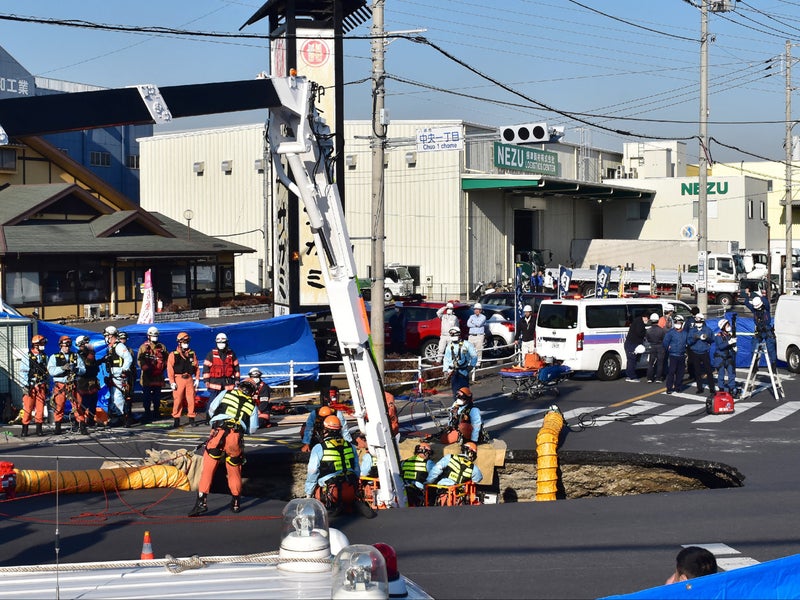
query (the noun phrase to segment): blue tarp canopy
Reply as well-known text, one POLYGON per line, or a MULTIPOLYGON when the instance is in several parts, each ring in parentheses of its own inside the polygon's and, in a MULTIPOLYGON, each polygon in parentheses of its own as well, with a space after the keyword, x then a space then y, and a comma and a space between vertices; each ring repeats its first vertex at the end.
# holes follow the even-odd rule
POLYGON ((674 599, 743 599, 800 598, 800 555, 791 556, 751 566, 706 576, 668 585, 661 586, 629 594, 607 597, 607 599, 628 599, 632 600, 659 599, 667 600, 674 599))
MULTIPOLYGON (((737 341, 736 364, 736 368, 749 368, 752 360, 754 345, 754 336, 755 326, 753 317, 744 317, 738 316, 736 319, 736 333, 737 341)), ((718 319, 709 318, 706 323, 715 332, 719 331, 718 324, 718 319)), ((732 322, 734 312, 726 312, 724 317, 732 322)), ((766 359, 763 355, 759 362, 759 366, 766 367, 766 359)), ((778 357, 779 366, 785 367, 783 360, 786 357, 778 357)), ((691 322, 687 322, 687 325, 691 326, 691 322)))
MULTIPOLYGON (((269 319, 212 327, 192 322, 172 322, 155 324, 160 333, 160 340, 170 352, 177 347, 176 339, 179 332, 187 332, 191 337, 191 347, 196 353, 201 363, 209 351, 215 347, 215 336, 223 331, 228 337, 230 347, 237 353, 243 377, 251 367, 258 367, 264 375, 263 380, 271 386, 288 382, 289 361, 309 364, 294 364, 294 379, 316 380, 319 374, 318 353, 308 322, 304 315, 285 315, 269 319)), ((108 354, 102 333, 93 332, 39 320, 37 331, 48 339, 46 351, 49 355, 58 351, 58 337, 66 335, 74 339, 80 335, 88 335, 100 361, 108 354)), ((129 334, 128 345, 135 357, 139 346, 145 341, 147 329, 154 325, 142 324, 133 324, 118 328, 129 334)), ((101 405, 105 404, 106 390, 104 386, 100 392, 101 405)), ((101 386, 105 375, 104 366, 100 372, 101 386)))

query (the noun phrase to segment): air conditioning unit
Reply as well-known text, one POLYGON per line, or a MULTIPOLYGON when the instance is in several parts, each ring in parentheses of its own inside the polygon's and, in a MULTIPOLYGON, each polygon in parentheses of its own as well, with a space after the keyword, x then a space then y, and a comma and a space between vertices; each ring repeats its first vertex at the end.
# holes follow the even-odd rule
POLYGON ((85 304, 84 307, 84 319, 96 319, 100 317, 100 308, 101 308, 99 304, 85 304))

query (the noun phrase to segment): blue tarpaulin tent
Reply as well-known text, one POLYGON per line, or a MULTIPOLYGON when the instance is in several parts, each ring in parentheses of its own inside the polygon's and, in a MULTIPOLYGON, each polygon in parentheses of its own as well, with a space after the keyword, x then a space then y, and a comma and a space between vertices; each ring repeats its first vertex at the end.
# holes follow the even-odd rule
MULTIPOLYGON (((287 362, 306 363, 294 365, 295 379, 316 380, 319 374, 318 353, 307 319, 302 315, 284 315, 270 319, 212 327, 192 322, 155 323, 160 333, 160 340, 170 352, 177 347, 176 337, 181 331, 191 335, 191 346, 202 362, 208 352, 215 347, 215 336, 222 331, 228 336, 230 346, 236 353, 239 359, 243 376, 254 366, 258 367, 264 375, 263 380, 272 386, 289 381, 287 362)), ((58 351, 57 341, 60 336, 67 335, 74 339, 80 335, 88 335, 100 361, 106 356, 107 350, 102 334, 39 320, 37 331, 48 339, 46 352, 50 354, 58 351)), ((145 341, 147 329, 152 325, 134 324, 118 328, 128 334, 128 346, 135 355, 139 347, 145 341)), ((107 392, 105 386, 101 389, 99 405, 105 407, 107 392)), ((105 375, 103 367, 100 376, 102 386, 105 375)))

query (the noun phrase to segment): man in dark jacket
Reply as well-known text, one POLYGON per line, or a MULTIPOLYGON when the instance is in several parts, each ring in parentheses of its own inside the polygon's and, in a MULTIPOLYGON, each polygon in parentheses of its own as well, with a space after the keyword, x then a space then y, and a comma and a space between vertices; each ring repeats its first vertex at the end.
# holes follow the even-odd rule
POLYGON ((624 344, 627 359, 626 370, 626 381, 631 382, 638 382, 639 380, 636 375, 636 365, 638 354, 644 353, 644 346, 646 326, 649 322, 649 316, 644 313, 638 317, 634 317, 628 331, 624 344))
POLYGON ((656 313, 650 314, 650 322, 646 330, 645 337, 646 347, 649 354, 648 356, 647 383, 662 382, 664 378, 664 360, 666 352, 663 343, 666 332, 659 324, 660 316, 656 313))

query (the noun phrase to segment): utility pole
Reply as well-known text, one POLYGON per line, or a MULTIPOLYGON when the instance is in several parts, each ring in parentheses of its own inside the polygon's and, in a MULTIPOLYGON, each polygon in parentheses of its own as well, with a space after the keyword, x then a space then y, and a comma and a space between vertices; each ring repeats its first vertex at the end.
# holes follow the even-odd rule
POLYGON ((785 178, 784 217, 786 226, 785 237, 786 248, 785 255, 785 268, 783 272, 783 293, 791 293, 793 285, 792 277, 793 273, 792 230, 793 218, 792 195, 792 132, 793 124, 791 114, 791 95, 792 91, 791 68, 791 41, 786 39, 786 65, 785 70, 786 84, 785 95, 786 99, 785 103, 786 107, 785 122, 786 129, 785 138, 785 178))
POLYGON ((708 245, 707 232, 708 228, 707 215, 707 159, 708 137, 707 127, 708 113, 708 12, 709 0, 702 0, 701 9, 701 51, 700 74, 699 155, 699 189, 698 212, 698 248, 699 260, 698 264, 703 270, 701 277, 698 281, 697 294, 697 304, 700 311, 705 314, 708 306, 707 283, 707 263, 708 245))
POLYGON ((384 265, 385 231, 384 166, 387 121, 384 108, 385 93, 384 82, 385 75, 384 66, 385 45, 384 34, 384 0, 373 0, 372 7, 373 22, 371 32, 372 82, 373 106, 371 143, 372 159, 371 212, 373 219, 372 231, 371 284, 371 316, 370 323, 374 356, 379 373, 383 378, 385 353, 384 318, 384 265))

